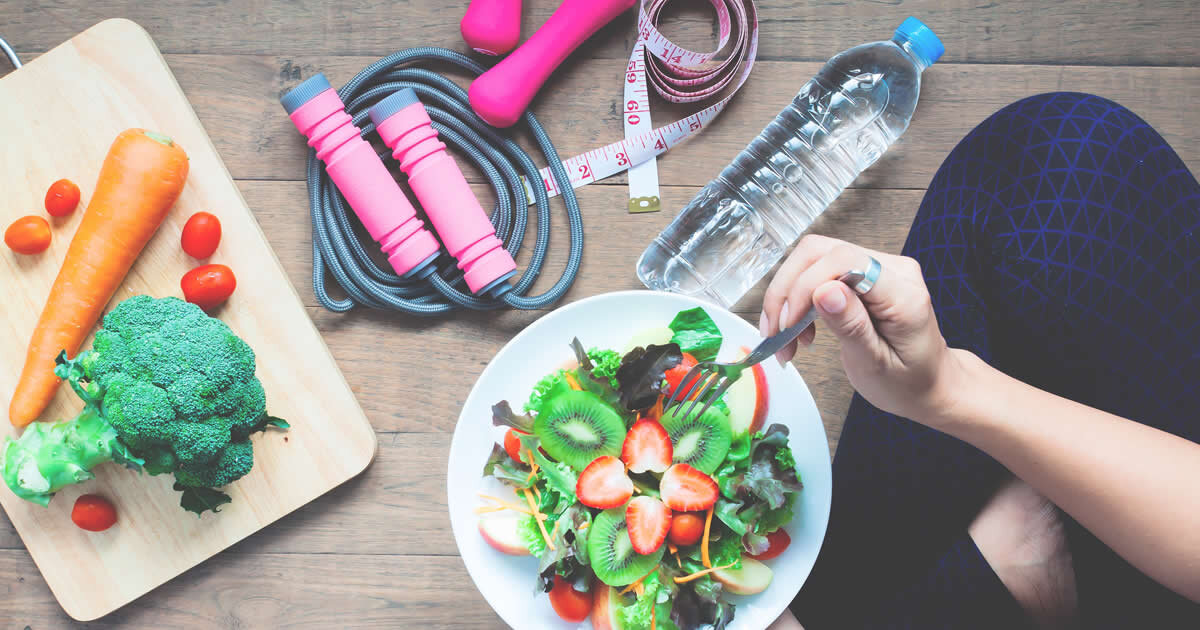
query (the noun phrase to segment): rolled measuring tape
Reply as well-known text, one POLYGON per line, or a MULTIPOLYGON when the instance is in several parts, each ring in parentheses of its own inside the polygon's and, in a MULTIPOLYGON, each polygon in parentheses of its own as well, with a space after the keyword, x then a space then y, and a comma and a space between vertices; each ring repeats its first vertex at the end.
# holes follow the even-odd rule
MULTIPOLYGON (((758 30, 757 12, 753 0, 709 0, 717 15, 719 39, 715 51, 702 53, 679 47, 662 35, 657 26, 665 8, 673 0, 642 0, 639 10, 638 38, 623 76, 623 99, 624 139, 562 161, 573 189, 629 170, 629 212, 653 212, 661 209, 656 158, 673 147, 700 133, 729 103, 750 76, 758 49, 758 30), (665 100, 675 103, 698 103, 725 94, 720 100, 684 118, 657 128, 652 125, 649 98, 650 86, 665 100), (720 61, 714 62, 727 48, 732 45, 720 61)), ((564 190, 548 167, 540 170, 540 185, 551 198, 564 190)), ((535 197, 532 181, 526 179, 526 190, 530 203, 535 197)))

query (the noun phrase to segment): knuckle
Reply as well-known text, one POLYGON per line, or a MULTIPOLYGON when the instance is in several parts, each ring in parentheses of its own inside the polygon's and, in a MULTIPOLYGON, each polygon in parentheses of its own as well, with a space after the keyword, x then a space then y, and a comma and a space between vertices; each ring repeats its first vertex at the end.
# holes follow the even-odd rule
POLYGON ((920 263, 916 259, 909 257, 902 257, 904 269, 907 273, 917 278, 923 278, 923 271, 920 263))

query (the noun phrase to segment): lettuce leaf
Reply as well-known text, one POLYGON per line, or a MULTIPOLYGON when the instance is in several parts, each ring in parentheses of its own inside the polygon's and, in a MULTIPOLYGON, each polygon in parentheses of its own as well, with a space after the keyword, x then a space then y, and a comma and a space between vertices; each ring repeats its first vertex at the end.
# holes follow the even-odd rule
POLYGON ((528 550, 535 557, 541 557, 545 552, 547 547, 533 516, 525 515, 518 520, 517 527, 518 534, 528 550))
POLYGON ((483 470, 483 476, 492 476, 507 485, 517 488, 525 488, 530 486, 533 482, 529 480, 529 470, 511 458, 502 446, 495 444, 483 470))
POLYGON ((652 613, 657 603, 658 596, 663 587, 657 570, 643 581, 644 590, 642 595, 636 597, 633 603, 616 607, 614 613, 617 628, 633 629, 650 628, 652 613))
POLYGON ((493 426, 505 426, 524 433, 532 433, 533 429, 534 419, 529 413, 519 415, 514 412, 506 399, 492 406, 493 420, 493 426))
POLYGON ((703 308, 698 307, 679 312, 668 326, 674 333, 671 341, 679 346, 682 352, 686 352, 692 355, 699 361, 704 361, 714 359, 720 350, 723 340, 720 330, 708 314, 703 308))
POLYGON ((635 348, 624 356, 616 373, 616 378, 619 384, 620 402, 621 407, 634 412, 646 409, 654 405, 660 396, 665 393, 665 373, 678 365, 682 359, 682 354, 678 345, 671 343, 663 345, 652 345, 635 348))
POLYGON ((714 475, 720 489, 720 495, 714 511, 718 521, 730 530, 740 536, 743 550, 753 554, 762 553, 767 547, 766 535, 792 521, 796 497, 803 487, 796 470, 794 458, 788 445, 788 431, 785 425, 774 424, 754 436, 745 456, 745 446, 735 442, 731 452, 737 457, 727 459, 714 475))

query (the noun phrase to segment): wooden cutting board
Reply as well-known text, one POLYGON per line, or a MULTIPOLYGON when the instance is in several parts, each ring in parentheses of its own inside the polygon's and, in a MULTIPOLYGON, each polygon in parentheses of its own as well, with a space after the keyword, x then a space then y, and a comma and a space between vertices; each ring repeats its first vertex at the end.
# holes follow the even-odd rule
MULTIPOLYGON (((269 431, 254 437, 254 471, 227 489, 234 502, 202 518, 181 509, 169 475, 150 478, 109 463, 97 468, 97 479, 63 490, 46 509, 20 500, 0 483, 0 501, 64 610, 77 620, 92 620, 115 610, 360 473, 375 455, 375 434, 187 100, 149 35, 132 21, 108 19, 0 80, 0 228, 29 213, 44 216, 43 195, 51 182, 66 177, 79 184, 84 200, 72 217, 55 221, 51 249, 37 257, 18 256, 3 246, 0 255, 0 402, 5 414, 23 362, 29 337, 95 183, 103 159, 116 134, 129 127, 142 127, 172 136, 190 155, 190 173, 182 195, 108 307, 131 295, 180 296, 180 276, 198 263, 181 252, 179 235, 186 219, 199 210, 219 216, 225 236, 211 261, 230 265, 239 279, 236 294, 216 314, 257 351, 257 374, 267 391, 268 412, 291 421, 290 432, 269 431), (120 523, 105 533, 87 533, 75 527, 68 516, 75 499, 84 492, 102 494, 116 503, 120 523)), ((83 405, 64 385, 42 420, 72 418, 83 405)), ((6 421, 0 421, 0 437, 18 432, 6 421)), ((297 207, 295 221, 307 221, 307 208, 297 207)))

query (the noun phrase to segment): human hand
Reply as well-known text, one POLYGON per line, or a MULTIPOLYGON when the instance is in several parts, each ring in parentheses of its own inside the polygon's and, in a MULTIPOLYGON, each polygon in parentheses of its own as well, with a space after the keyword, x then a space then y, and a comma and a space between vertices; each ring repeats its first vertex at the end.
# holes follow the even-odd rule
MULTIPOLYGON (((962 372, 956 368, 956 358, 941 335, 919 265, 914 259, 868 250, 846 242, 817 235, 805 236, 779 269, 766 291, 759 330, 765 337, 797 322, 816 303, 820 320, 840 339, 842 360, 850 381, 857 391, 878 408, 928 424, 948 410, 955 387, 949 382, 962 372), (852 269, 866 269, 871 256, 880 262, 882 271, 873 289, 861 296, 836 278, 852 269)), ((797 348, 795 342, 777 355, 781 361, 790 361, 797 348)), ((797 341, 807 346, 814 340, 815 328, 808 329, 797 341)))

